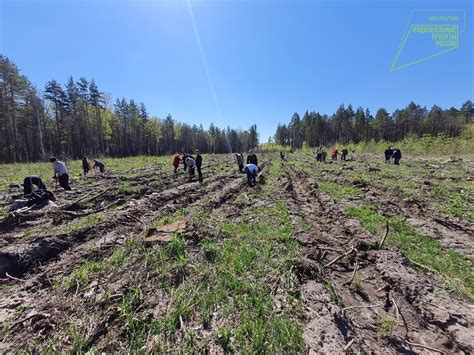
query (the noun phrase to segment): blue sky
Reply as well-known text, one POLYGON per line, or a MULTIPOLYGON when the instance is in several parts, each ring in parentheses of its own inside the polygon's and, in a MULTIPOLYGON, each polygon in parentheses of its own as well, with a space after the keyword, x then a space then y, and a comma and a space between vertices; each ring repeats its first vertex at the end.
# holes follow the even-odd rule
MULTIPOLYGON (((101 90, 111 94, 113 99, 121 96, 145 102, 151 115, 163 117, 170 112, 176 120, 208 126, 212 122, 221 127, 246 128, 256 122, 263 142, 273 133, 278 122, 287 123, 294 111, 315 110, 330 114, 342 103, 368 107, 373 113, 382 106, 392 111, 412 100, 423 106, 459 107, 466 99, 473 99, 473 50, 472 19, 473 1, 358 1, 354 0, 332 1, 259 0, 253 1, 190 1, 195 26, 186 0, 153 1, 119 0, 47 1, 1 0, 1 53, 11 58, 39 89, 52 77, 64 84, 69 76, 95 78, 101 90), (390 69, 412 9, 454 9, 466 9, 467 29, 459 36, 459 48, 394 72, 390 69)), ((412 41, 404 53, 417 50, 417 44, 412 41)))

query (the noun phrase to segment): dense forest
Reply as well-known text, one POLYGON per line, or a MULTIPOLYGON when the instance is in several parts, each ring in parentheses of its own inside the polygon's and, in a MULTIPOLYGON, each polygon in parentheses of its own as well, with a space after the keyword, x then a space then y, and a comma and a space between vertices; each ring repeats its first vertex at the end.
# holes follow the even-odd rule
POLYGON ((343 143, 358 143, 362 141, 378 141, 382 140, 395 142, 407 137, 428 135, 435 136, 443 134, 449 137, 456 137, 462 134, 465 127, 474 122, 474 107, 472 102, 468 100, 462 104, 460 109, 455 108, 443 109, 435 105, 429 110, 410 101, 406 108, 396 110, 391 114, 381 107, 376 113, 374 118, 368 109, 358 108, 354 111, 352 105, 345 106, 341 105, 332 116, 315 112, 305 112, 302 119, 298 113, 294 113, 288 125, 279 123, 274 138, 274 142, 281 145, 290 145, 293 149, 301 148, 304 143, 312 147, 332 144, 336 142, 343 143))
POLYGON ((106 156, 159 155, 180 152, 191 152, 197 148, 204 152, 218 153, 247 150, 258 145, 257 125, 252 125, 248 130, 220 129, 212 124, 206 131, 202 125, 196 126, 178 122, 169 115, 163 119, 152 117, 148 114, 145 104, 121 98, 112 103, 110 96, 100 91, 94 80, 69 78, 64 86, 55 80, 48 81, 41 94, 29 80, 23 75, 12 61, 0 54, 0 163, 43 160, 53 154, 60 157, 77 158, 84 155, 93 156, 106 156))
MULTIPOLYGON (((94 80, 69 78, 64 86, 55 80, 48 81, 41 93, 34 86, 7 57, 0 55, 0 163, 43 160, 52 155, 70 158, 78 158, 84 155, 117 157, 139 155, 159 155, 177 152, 190 152, 196 148, 207 153, 221 153, 241 151, 258 146, 259 141, 256 124, 247 130, 221 129, 211 124, 207 130, 200 126, 178 122, 169 115, 165 119, 149 116, 145 104, 123 98, 112 101, 109 96, 100 91, 94 80)), ((273 139, 275 143, 298 149, 305 143, 312 147, 329 144, 368 141, 398 141, 409 136, 415 136, 444 134, 450 137, 460 136, 465 127, 474 123, 474 104, 468 100, 459 108, 443 109, 435 105, 429 110, 412 102, 402 109, 397 109, 391 114, 381 107, 374 116, 366 109, 341 105, 333 115, 307 111, 302 117, 296 112, 288 124, 279 124, 273 139)))

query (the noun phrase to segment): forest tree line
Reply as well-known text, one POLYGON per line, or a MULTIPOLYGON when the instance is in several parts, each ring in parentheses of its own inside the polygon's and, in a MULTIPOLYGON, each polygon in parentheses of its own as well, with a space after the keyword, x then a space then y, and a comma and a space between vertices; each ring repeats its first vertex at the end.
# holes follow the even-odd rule
POLYGON ((133 100, 117 99, 112 103, 109 96, 100 91, 95 81, 81 77, 77 81, 71 76, 63 87, 57 80, 48 81, 41 95, 29 79, 22 75, 14 62, 0 54, 0 163, 44 160, 53 154, 59 157, 76 158, 84 156, 108 156, 117 157, 141 155, 160 155, 181 152, 193 152, 196 148, 205 153, 224 153, 247 150, 258 146, 258 134, 256 125, 252 125, 248 130, 221 129, 211 124, 207 130, 201 125, 192 125, 178 122, 169 115, 163 119, 150 116, 144 103, 138 103, 133 100))
POLYGON ((328 115, 317 112, 310 112, 306 111, 302 118, 298 113, 294 113, 288 124, 279 124, 273 139, 276 144, 287 145, 295 149, 301 148, 304 143, 312 147, 337 143, 345 144, 350 142, 356 143, 373 140, 377 142, 382 140, 395 142, 407 137, 428 135, 435 136, 443 134, 449 137, 460 137, 465 127, 474 123, 474 107, 472 101, 468 100, 458 109, 453 107, 445 109, 435 105, 429 110, 412 102, 402 109, 397 109, 391 114, 385 109, 381 107, 373 117, 368 109, 358 107, 355 111, 352 105, 345 106, 341 105, 333 115, 328 115))

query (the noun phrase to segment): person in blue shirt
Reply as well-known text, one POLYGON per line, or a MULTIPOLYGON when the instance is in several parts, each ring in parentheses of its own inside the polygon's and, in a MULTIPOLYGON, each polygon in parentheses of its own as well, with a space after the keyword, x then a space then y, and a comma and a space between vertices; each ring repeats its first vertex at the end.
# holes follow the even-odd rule
POLYGON ((260 170, 258 166, 254 164, 247 164, 244 170, 247 175, 247 182, 249 187, 251 187, 255 185, 256 183, 256 178, 259 170, 260 170))

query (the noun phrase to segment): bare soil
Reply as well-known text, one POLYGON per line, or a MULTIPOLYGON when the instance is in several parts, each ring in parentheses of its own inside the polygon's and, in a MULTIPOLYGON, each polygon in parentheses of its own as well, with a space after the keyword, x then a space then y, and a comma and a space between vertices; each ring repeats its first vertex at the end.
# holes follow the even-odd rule
MULTIPOLYGON (((399 179, 414 182, 413 191, 398 191, 397 179, 383 175, 386 168, 372 155, 357 156, 355 161, 316 165, 313 156, 289 153, 283 162, 277 154, 260 154, 266 184, 249 187, 229 155, 208 156, 203 167, 204 181, 189 181, 183 171, 174 176, 171 166, 158 165, 131 171, 113 171, 88 177, 87 183, 73 184, 73 192, 55 191, 56 204, 15 214, 6 214, 0 224, 0 352, 19 351, 42 353, 49 351, 96 352, 124 352, 130 349, 129 319, 124 315, 124 297, 140 287, 140 303, 131 303, 133 314, 143 322, 168 317, 171 311, 173 291, 192 277, 209 256, 201 247, 205 238, 219 242, 223 238, 216 225, 222 222, 238 223, 243 215, 251 215, 254 209, 270 208, 280 201, 287 208, 300 254, 291 267, 298 279, 295 294, 302 306, 296 317, 300 322, 304 353, 361 352, 396 353, 472 353, 474 345, 474 316, 472 299, 447 288, 436 271, 413 264, 396 246, 378 248, 383 231, 373 234, 346 211, 349 206, 375 205, 379 215, 402 217, 412 227, 427 238, 439 241, 446 252, 455 251, 471 263, 474 256, 474 222, 439 209, 432 185, 438 180, 451 181, 454 187, 472 184, 472 162, 439 162, 417 159, 401 161, 409 171, 424 171, 418 176, 407 174, 399 179), (186 251, 195 269, 172 269, 164 276, 151 264, 150 253, 161 253, 166 243, 148 244, 143 240, 156 222, 167 225, 172 218, 185 220, 186 251), (113 272, 89 273, 87 280, 71 277, 82 265, 113 261, 117 251, 124 249, 126 261, 113 272), (358 195, 336 198, 319 186, 323 181, 358 189, 358 195), (457 178, 451 178, 450 171, 462 169, 457 178), (355 173, 340 169, 351 165, 355 173), (369 173, 369 167, 380 169, 369 173), (444 168, 448 176, 441 176, 444 168)), ((206 325, 196 317, 178 318, 180 337, 187 339, 185 343, 173 338, 177 345, 167 351, 188 352, 191 330, 198 350, 221 354, 228 351, 219 330, 224 326, 239 324, 239 315, 224 315, 217 306, 206 325)), ((143 345, 140 351, 163 351, 153 329, 148 329, 138 334, 143 345)), ((275 313, 284 306, 282 281, 276 280, 272 292, 275 313)), ((12 188, 2 193, 1 200, 6 206, 21 195, 21 189, 12 188)))

